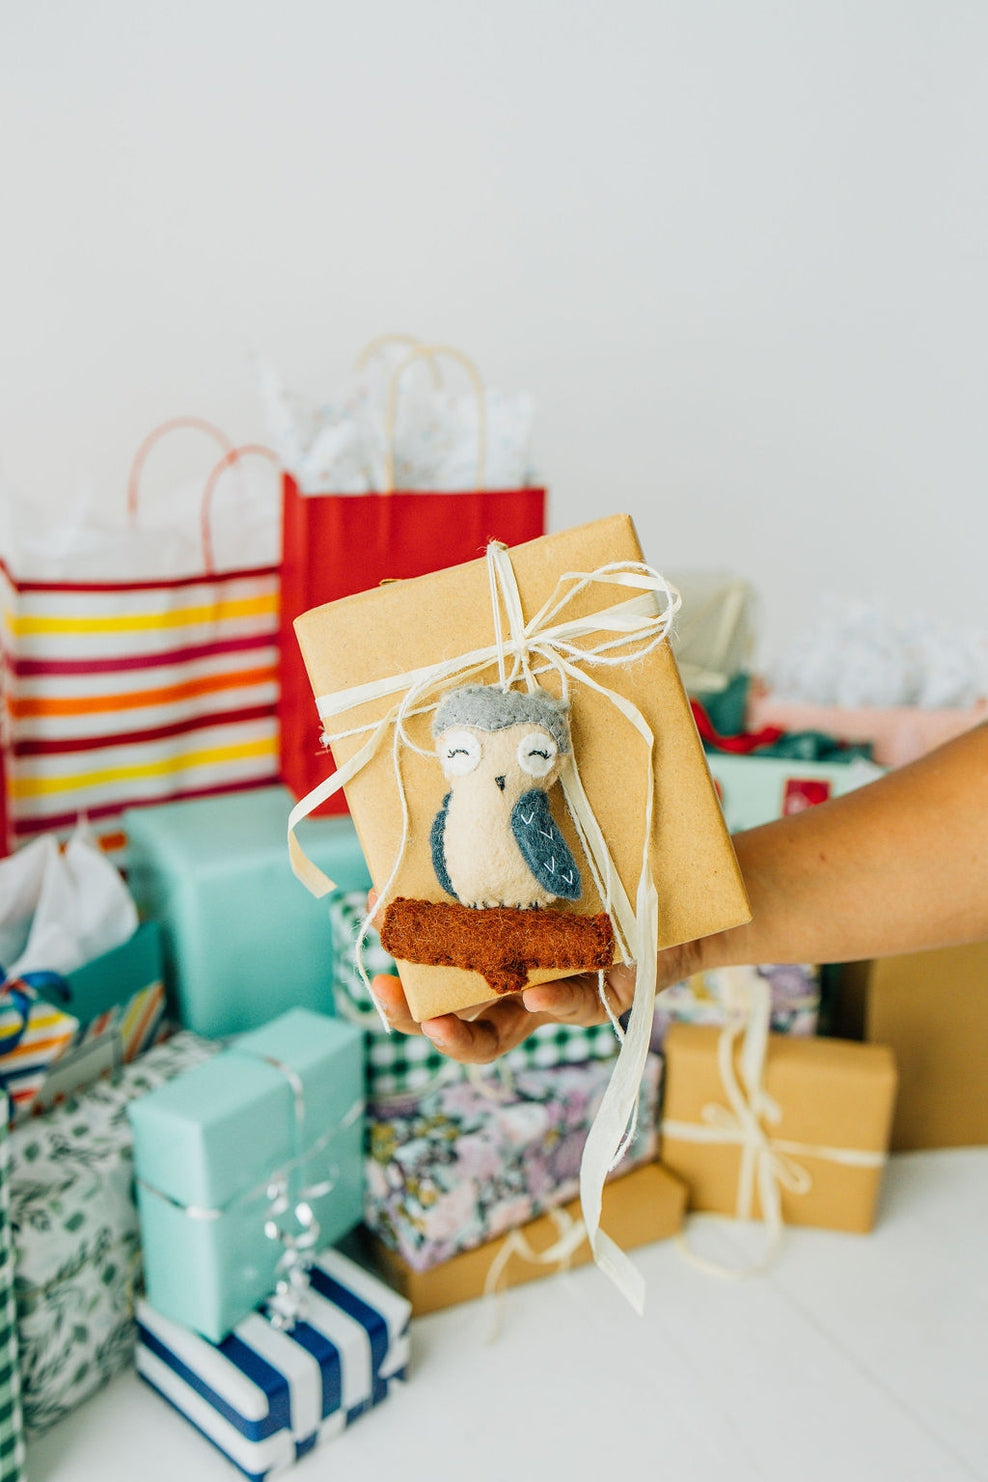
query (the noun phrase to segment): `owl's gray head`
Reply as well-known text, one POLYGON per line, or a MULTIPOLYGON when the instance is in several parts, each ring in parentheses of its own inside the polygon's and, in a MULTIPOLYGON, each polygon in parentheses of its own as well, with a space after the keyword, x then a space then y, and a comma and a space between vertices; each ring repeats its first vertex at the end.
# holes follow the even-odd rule
POLYGON ((515 690, 503 690, 498 686, 471 685, 459 688, 446 696, 437 709, 432 727, 435 739, 454 726, 469 726, 489 733, 519 724, 537 725, 548 732, 555 741, 560 755, 570 751, 568 704, 541 691, 533 694, 515 690))

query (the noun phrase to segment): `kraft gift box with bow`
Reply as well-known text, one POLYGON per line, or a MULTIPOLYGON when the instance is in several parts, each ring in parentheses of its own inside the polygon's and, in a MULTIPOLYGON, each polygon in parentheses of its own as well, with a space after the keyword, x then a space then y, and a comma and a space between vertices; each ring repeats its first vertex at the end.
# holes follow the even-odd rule
POLYGON ((218 1342, 280 1282, 300 1269, 304 1251, 339 1239, 361 1220, 363 1193, 363 1073, 361 1033, 353 1027, 304 1009, 292 1009, 262 1028, 243 1035, 210 1062, 131 1107, 147 1298, 158 1312, 218 1342))
POLYGON ((254 1482, 284 1470, 386 1398, 392 1385, 404 1379, 409 1355, 409 1302, 339 1251, 323 1251, 311 1265, 305 1304, 293 1328, 273 1324, 265 1308, 247 1315, 226 1340, 216 1345, 161 1316, 148 1302, 140 1303, 136 1363, 140 1375, 254 1482))
POLYGON ((889 1142, 896 1087, 895 1059, 886 1047, 824 1038, 804 1038, 767 1033, 767 995, 764 1003, 720 1028, 673 1023, 665 1039, 666 1082, 661 1129, 661 1159, 689 1188, 691 1209, 765 1220, 771 1249, 784 1223, 862 1232, 872 1229, 889 1142))
MULTIPOLYGON (((520 705, 518 722, 534 726, 528 701, 569 702, 547 774, 560 782, 536 798, 555 847, 560 838, 581 877, 580 898, 557 900, 548 911, 512 911, 507 942, 525 924, 538 936, 543 915, 561 940, 573 922, 610 920, 615 956, 638 963, 635 1003, 604 1103, 587 1143, 582 1202, 594 1254, 641 1307, 641 1285, 598 1229, 600 1191, 634 1109, 649 1044, 657 949, 734 926, 750 917, 744 888, 682 684, 667 639, 678 601, 659 574, 645 565, 631 518, 617 515, 509 549, 492 540, 485 558, 414 580, 389 584, 304 613, 294 623, 318 710, 339 770, 291 811, 291 827, 343 786, 379 898, 375 920, 386 924, 388 908, 403 900, 451 909, 436 867, 435 826, 452 791, 438 759, 432 724, 453 690, 482 685, 520 705)), ((408 960, 415 952, 394 950, 409 1006, 416 1019, 475 1007, 494 996, 489 979, 469 968, 408 960)), ((318 894, 332 884, 291 845, 296 872, 318 894)), ((539 963, 529 982, 559 976, 560 958, 540 955, 537 942, 527 958, 539 963)), ((523 769, 538 776, 533 759, 523 769)))
MULTIPOLYGON (((421 1272, 377 1238, 373 1242, 374 1255, 391 1282, 411 1301, 414 1316, 422 1315, 586 1264, 591 1257, 578 1199, 573 1199, 502 1235, 421 1272)), ((681 1229, 687 1193, 681 1181, 660 1165, 652 1161, 607 1183, 601 1203, 608 1230, 625 1251, 671 1237, 681 1229)))
POLYGON ((133 1195, 132 1139, 126 1110, 131 1102, 214 1056, 217 1045, 182 1031, 113 1074, 42 1115, 29 1118, 10 1132, 10 1209, 15 1258, 20 1370, 25 1421, 30 1430, 42 1431, 59 1420, 131 1360, 134 1338, 134 1303, 141 1272, 138 1218, 133 1195))

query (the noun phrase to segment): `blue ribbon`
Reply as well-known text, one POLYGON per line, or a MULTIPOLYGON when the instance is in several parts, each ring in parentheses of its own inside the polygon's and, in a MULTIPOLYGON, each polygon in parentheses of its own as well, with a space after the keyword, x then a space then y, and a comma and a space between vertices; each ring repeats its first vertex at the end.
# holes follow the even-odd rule
POLYGON ((0 966, 0 1011, 11 1007, 18 1016, 20 1022, 11 1027, 0 1027, 0 1058, 17 1049, 27 1029, 32 1006, 40 999, 48 1002, 53 995, 66 1003, 70 1000, 71 991, 65 978, 56 972, 44 970, 28 972, 18 977, 10 977, 0 966))

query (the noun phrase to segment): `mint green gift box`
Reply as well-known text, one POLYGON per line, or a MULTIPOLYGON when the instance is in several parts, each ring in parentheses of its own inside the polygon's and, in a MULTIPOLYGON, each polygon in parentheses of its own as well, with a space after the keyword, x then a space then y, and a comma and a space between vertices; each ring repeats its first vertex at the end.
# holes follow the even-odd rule
MULTIPOLYGON (((128 882, 142 916, 159 920, 162 924, 166 981, 171 1009, 182 1025, 204 1036, 227 1036, 262 1026, 293 1004, 332 1014, 332 934, 324 903, 313 898, 292 873, 287 849, 287 822, 295 800, 286 788, 275 786, 127 811, 123 820, 128 839, 128 882)), ((350 817, 324 817, 302 821, 297 833, 305 853, 344 889, 365 890, 371 881, 350 817)))
POLYGON ((144 1096, 130 1106, 147 1298, 159 1313, 217 1342, 275 1289, 278 1263, 283 1251, 277 1228, 298 1235, 294 1206, 306 1199, 318 1224, 316 1249, 341 1239, 361 1221, 363 1201, 363 1039, 358 1028, 306 1009, 292 1009, 261 1029, 243 1035, 213 1059, 144 1096))

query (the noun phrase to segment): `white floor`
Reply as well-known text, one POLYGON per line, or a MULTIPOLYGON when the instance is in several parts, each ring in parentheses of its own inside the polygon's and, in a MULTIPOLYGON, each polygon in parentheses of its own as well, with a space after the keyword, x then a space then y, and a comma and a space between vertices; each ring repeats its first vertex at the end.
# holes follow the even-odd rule
MULTIPOLYGON (((492 1307, 479 1301, 415 1322, 409 1383, 340 1437, 296 1466, 294 1482, 339 1478, 351 1482, 506 1482, 661 1479, 666 1482, 953 1482, 988 1477, 988 1149, 897 1155, 888 1171, 879 1228, 867 1237, 790 1229, 768 1275, 728 1282, 700 1273, 668 1241, 637 1254, 649 1288, 647 1316, 636 1319, 600 1274, 590 1267, 509 1292, 502 1301, 500 1335, 492 1340, 492 1307)), ((129 1372, 29 1449, 29 1482, 230 1482, 239 1474, 129 1372)), ((692 1221, 691 1238, 708 1253, 727 1252, 756 1231, 708 1218, 692 1221)))

